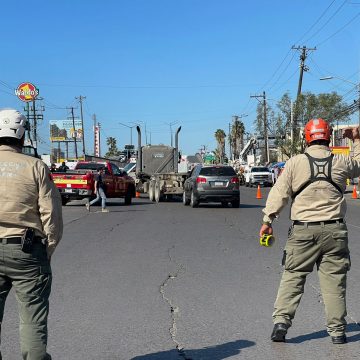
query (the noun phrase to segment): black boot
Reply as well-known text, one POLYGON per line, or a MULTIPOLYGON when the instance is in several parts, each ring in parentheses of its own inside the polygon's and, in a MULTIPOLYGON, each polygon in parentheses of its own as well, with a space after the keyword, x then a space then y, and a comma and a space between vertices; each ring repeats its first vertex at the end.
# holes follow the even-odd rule
POLYGON ((288 325, 284 323, 276 323, 274 326, 273 331, 271 335, 271 340, 275 342, 285 342, 285 336, 287 333, 288 325))
POLYGON ((344 334, 340 336, 333 336, 331 337, 333 345, 334 344, 343 344, 347 342, 347 339, 345 334, 344 334))

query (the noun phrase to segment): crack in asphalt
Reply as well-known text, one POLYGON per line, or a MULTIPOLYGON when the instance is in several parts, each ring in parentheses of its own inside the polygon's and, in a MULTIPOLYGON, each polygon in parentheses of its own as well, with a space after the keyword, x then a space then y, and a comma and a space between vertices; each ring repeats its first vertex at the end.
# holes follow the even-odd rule
POLYGON ((85 218, 87 215, 87 214, 78 218, 76 218, 64 223, 64 226, 66 226, 80 220, 85 218))
POLYGON ((166 286, 172 281, 177 279, 181 275, 185 273, 185 268, 183 264, 177 262, 171 255, 171 250, 175 248, 175 245, 168 249, 168 255, 170 259, 170 262, 174 262, 177 266, 175 273, 169 273, 166 279, 160 286, 159 290, 161 295, 163 299, 168 305, 170 309, 171 317, 171 328, 170 326, 169 331, 171 339, 174 343, 180 357, 184 360, 192 360, 191 358, 186 356, 185 348, 183 344, 179 343, 181 342, 177 340, 177 322, 180 317, 180 311, 179 307, 175 304, 173 302, 170 298, 166 296, 165 291, 166 286))

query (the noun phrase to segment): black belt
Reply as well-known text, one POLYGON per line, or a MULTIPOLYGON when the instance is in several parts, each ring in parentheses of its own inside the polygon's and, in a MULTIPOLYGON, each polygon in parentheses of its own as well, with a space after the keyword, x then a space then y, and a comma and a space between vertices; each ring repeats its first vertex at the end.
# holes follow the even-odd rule
POLYGON ((344 220, 342 219, 338 219, 336 220, 329 220, 313 222, 302 222, 297 220, 293 221, 293 225, 318 225, 327 224, 340 223, 344 223, 344 220))
MULTIPOLYGON (((9 238, 0 238, 0 243, 7 244, 21 244, 22 240, 22 238, 20 237, 13 237, 9 238)), ((33 242, 36 243, 43 243, 43 239, 40 237, 34 237, 33 242)))

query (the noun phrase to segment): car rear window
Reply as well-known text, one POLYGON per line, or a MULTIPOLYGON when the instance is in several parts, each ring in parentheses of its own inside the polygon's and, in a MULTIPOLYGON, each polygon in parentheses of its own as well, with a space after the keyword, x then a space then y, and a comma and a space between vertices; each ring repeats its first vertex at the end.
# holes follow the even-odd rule
POLYGON ((98 170, 96 169, 101 168, 105 167, 105 164, 97 163, 78 163, 76 167, 76 170, 98 170))
POLYGON ((269 169, 266 167, 259 167, 255 168, 252 168, 251 172, 269 172, 269 169))
POLYGON ((200 172, 200 175, 209 176, 235 176, 236 174, 233 168, 229 166, 227 167, 203 167, 200 172))

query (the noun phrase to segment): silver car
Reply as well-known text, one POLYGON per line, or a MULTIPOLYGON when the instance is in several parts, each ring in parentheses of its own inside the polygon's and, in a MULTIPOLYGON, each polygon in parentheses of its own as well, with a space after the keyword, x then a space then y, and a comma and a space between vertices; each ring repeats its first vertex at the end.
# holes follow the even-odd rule
POLYGON ((219 165, 202 165, 202 164, 194 167, 191 172, 188 179, 184 182, 183 205, 190 205, 193 207, 197 207, 200 202, 220 202, 223 206, 227 206, 230 201, 233 208, 239 208, 240 202, 239 179, 234 170, 231 166, 219 165))

